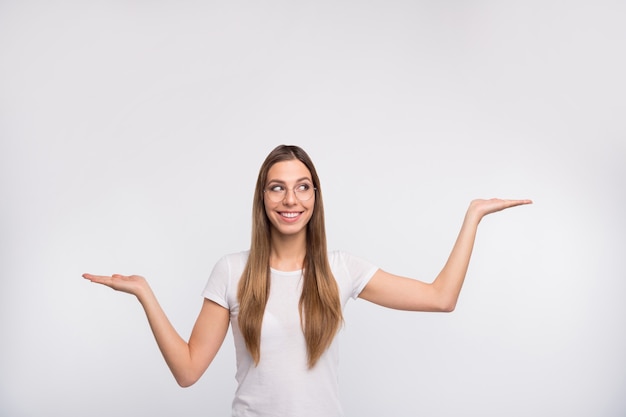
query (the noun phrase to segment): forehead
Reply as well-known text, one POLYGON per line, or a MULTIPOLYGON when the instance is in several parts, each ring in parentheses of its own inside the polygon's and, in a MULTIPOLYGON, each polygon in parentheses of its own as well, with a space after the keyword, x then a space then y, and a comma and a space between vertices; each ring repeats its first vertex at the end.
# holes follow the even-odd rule
POLYGON ((271 166, 267 175, 266 182, 276 181, 285 182, 295 182, 304 179, 312 180, 310 171, 302 162, 296 159, 278 162, 271 166))

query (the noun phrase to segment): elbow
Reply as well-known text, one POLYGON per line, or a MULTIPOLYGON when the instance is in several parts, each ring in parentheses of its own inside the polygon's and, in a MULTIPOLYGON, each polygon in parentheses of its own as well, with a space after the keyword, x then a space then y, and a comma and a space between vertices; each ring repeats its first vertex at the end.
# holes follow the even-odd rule
POLYGON ((454 311, 455 309, 455 305, 451 304, 442 304, 440 305, 432 306, 430 309, 426 310, 416 310, 419 311, 426 311, 438 313, 450 313, 454 311))
POLYGON ((446 313, 450 313, 454 311, 456 306, 454 305, 456 304, 450 304, 452 305, 447 305, 442 307, 440 311, 441 312, 446 313))
POLYGON ((176 381, 181 388, 186 388, 190 387, 195 384, 196 380, 188 379, 177 379, 176 381))
POLYGON ((183 388, 187 388, 191 386, 195 383, 195 381, 179 380, 177 380, 179 387, 183 388))
POLYGON ((453 312, 455 310, 456 306, 456 299, 444 299, 438 304, 436 309, 438 312, 449 313, 453 312))
POLYGON ((455 310, 459 295, 459 291, 455 291, 449 288, 437 286, 435 282, 432 285, 433 290, 431 293, 431 307, 433 312, 438 312, 449 313, 455 310))
POLYGON ((198 381, 199 377, 197 377, 190 375, 181 375, 179 376, 175 376, 175 379, 178 385, 182 388, 187 388, 193 385, 198 381))

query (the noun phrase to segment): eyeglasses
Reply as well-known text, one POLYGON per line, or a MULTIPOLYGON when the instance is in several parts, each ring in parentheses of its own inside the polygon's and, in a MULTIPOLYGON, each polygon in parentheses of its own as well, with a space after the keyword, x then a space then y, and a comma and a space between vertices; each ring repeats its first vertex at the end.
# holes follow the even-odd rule
MULTIPOLYGON (((269 198, 273 202, 281 202, 286 198, 288 189, 283 185, 274 184, 267 187, 264 192, 269 198)), ((312 198, 316 190, 316 188, 309 184, 304 183, 296 186, 292 189, 296 198, 300 201, 306 201, 312 198)))

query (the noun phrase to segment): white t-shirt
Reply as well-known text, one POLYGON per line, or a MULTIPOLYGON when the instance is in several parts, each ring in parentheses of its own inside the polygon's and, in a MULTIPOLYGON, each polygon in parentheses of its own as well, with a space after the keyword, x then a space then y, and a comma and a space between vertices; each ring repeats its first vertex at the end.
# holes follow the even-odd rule
MULTIPOLYGON (((236 351, 238 387, 233 402, 232 417, 338 417, 343 415, 338 392, 338 348, 337 337, 312 369, 308 369, 307 362, 306 346, 300 323, 298 304, 302 286, 302 271, 286 272, 271 270, 270 294, 264 315, 261 333, 260 362, 256 367, 246 347, 238 325, 239 304, 237 298, 238 284, 248 257, 248 251, 225 256, 216 263, 202 295, 229 310, 236 351)), ((333 251, 328 254, 332 272, 338 284, 342 309, 350 298, 356 299, 369 280, 379 268, 343 251, 333 251)))

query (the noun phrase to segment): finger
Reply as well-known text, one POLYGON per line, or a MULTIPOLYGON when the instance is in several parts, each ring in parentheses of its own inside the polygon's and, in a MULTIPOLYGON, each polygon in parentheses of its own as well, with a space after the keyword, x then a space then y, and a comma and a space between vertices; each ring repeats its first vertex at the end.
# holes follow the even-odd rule
POLYGON ((494 203, 498 203, 507 207, 517 206, 518 205, 531 204, 533 200, 523 199, 502 199, 494 198, 490 200, 494 202, 494 203))
POLYGON ((101 277, 101 276, 96 275, 87 273, 83 273, 85 274, 82 274, 82 277, 88 280, 90 280, 92 281, 101 277))
POLYGON ((508 203, 510 207, 517 206, 521 205, 532 204, 532 200, 526 199, 522 200, 508 200, 508 203))
POLYGON ((88 280, 94 283, 97 283, 109 286, 111 285, 112 277, 108 276, 95 275, 85 273, 87 274, 83 274, 83 277, 88 280))

